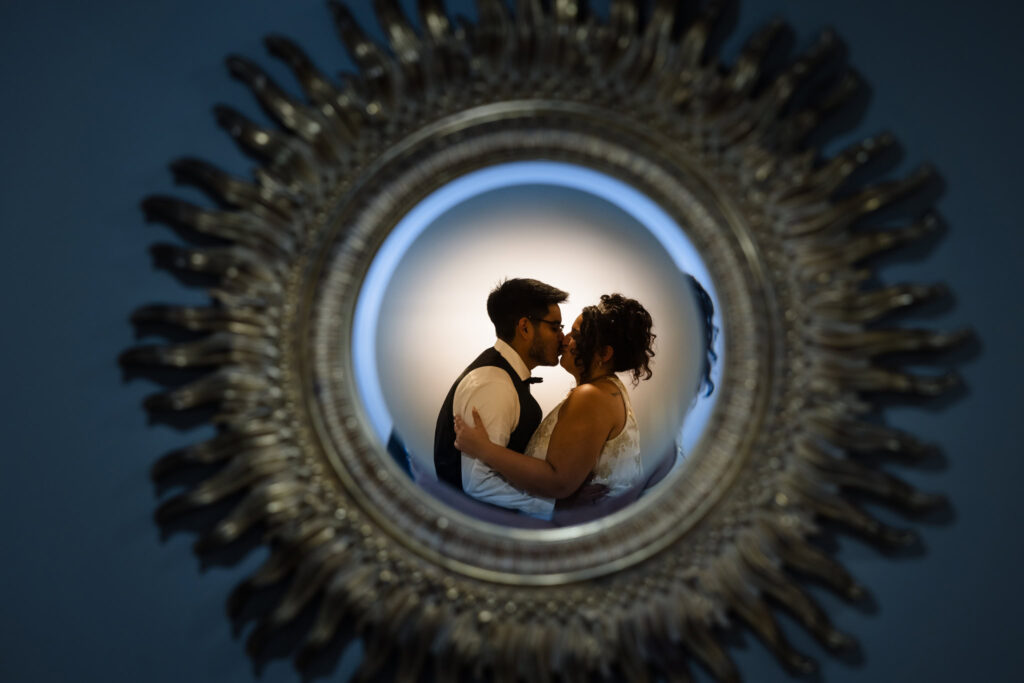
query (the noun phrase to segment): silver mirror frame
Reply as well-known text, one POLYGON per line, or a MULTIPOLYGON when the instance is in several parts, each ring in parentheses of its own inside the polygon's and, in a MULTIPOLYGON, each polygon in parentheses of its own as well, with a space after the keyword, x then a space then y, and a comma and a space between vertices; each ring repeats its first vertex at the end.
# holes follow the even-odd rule
POLYGON ((772 611, 780 605, 832 652, 855 645, 836 629, 795 577, 810 577, 855 601, 865 590, 817 543, 822 523, 839 525, 886 548, 914 544, 915 534, 882 524, 857 505, 862 493, 911 513, 945 504, 885 472, 875 455, 920 461, 933 447, 874 420, 886 394, 936 397, 958 385, 956 374, 916 375, 904 370, 905 355, 948 350, 970 335, 891 327, 892 314, 945 295, 942 285, 876 285, 870 259, 928 236, 939 222, 932 213, 896 228, 873 220, 934 179, 931 169, 875 185, 858 184, 858 174, 894 147, 892 136, 873 137, 827 160, 808 141, 823 121, 857 92, 851 71, 830 69, 842 52, 831 32, 777 73, 762 69, 785 25, 776 22, 753 36, 733 65, 719 64, 709 39, 719 19, 712 6, 683 15, 675 2, 657 0, 645 22, 638 2, 611 0, 608 22, 589 14, 574 0, 520 1, 512 12, 500 0, 479 0, 479 22, 453 26, 439 0, 420 0, 420 34, 392 0, 377 0, 376 12, 390 44, 382 48, 367 38, 343 4, 331 3, 335 21, 359 71, 339 83, 329 80, 289 39, 268 37, 267 47, 291 67, 306 98, 291 97, 247 58, 229 58, 231 73, 246 83, 280 127, 263 128, 234 110, 218 109, 219 121, 245 150, 262 160, 252 181, 238 179, 194 158, 173 164, 178 179, 206 190, 219 206, 202 207, 164 196, 144 201, 147 217, 217 241, 213 246, 160 245, 155 250, 166 265, 214 278, 209 307, 149 306, 134 313, 136 323, 174 325, 197 335, 192 341, 134 347, 121 355, 123 364, 209 369, 203 377, 146 399, 146 409, 158 412, 213 406, 218 436, 162 458, 154 476, 202 465, 212 473, 158 508, 161 522, 227 500, 231 508, 198 542, 201 549, 231 544, 252 528, 261 529, 270 557, 232 596, 237 607, 255 592, 275 587, 280 593, 249 639, 254 652, 306 610, 315 614, 297 656, 301 663, 354 623, 366 645, 361 672, 413 679, 427 667, 442 681, 471 675, 510 680, 676 677, 694 660, 722 681, 740 679, 721 637, 732 624, 748 627, 793 671, 811 671, 815 662, 789 646, 772 611), (379 246, 404 214, 433 191, 463 174, 506 160, 555 159, 599 170, 642 190, 678 222, 701 253, 719 293, 727 362, 711 422, 688 466, 638 503, 599 521, 557 530, 512 530, 468 518, 424 494, 393 465, 370 429, 353 380, 351 333, 359 286, 379 246))

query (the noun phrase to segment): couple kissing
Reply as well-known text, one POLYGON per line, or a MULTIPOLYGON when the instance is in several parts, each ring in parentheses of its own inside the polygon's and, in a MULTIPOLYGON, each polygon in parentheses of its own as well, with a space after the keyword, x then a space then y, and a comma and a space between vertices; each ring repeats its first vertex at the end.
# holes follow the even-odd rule
POLYGON ((565 333, 559 305, 569 298, 566 292, 533 279, 507 279, 489 294, 486 310, 498 336, 494 346, 483 351, 454 382, 441 407, 435 427, 434 461, 437 478, 478 501, 549 521, 556 510, 594 503, 626 494, 644 483, 638 427, 626 389, 616 373, 628 373, 634 386, 651 375, 650 362, 653 355, 652 317, 640 303, 619 294, 602 295, 596 305, 586 306, 565 333), (542 420, 541 408, 530 392, 530 385, 541 380, 530 375, 534 367, 558 365, 574 377, 577 386, 542 420))

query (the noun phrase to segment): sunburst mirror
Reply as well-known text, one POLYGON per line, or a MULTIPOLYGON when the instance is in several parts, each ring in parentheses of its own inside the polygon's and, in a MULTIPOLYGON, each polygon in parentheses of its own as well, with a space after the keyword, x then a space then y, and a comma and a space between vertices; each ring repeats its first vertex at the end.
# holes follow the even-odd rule
POLYGON ((158 507, 161 522, 208 507, 218 511, 199 547, 229 546, 256 529, 268 559, 232 596, 232 607, 257 615, 248 645, 255 652, 296 623, 302 635, 293 652, 301 666, 344 639, 363 639, 362 675, 404 679, 605 680, 687 679, 694 664, 722 681, 740 679, 724 637, 733 629, 750 629, 794 672, 812 671, 814 662, 788 645, 775 611, 786 610, 831 652, 854 647, 853 638, 837 631, 801 582, 819 581, 852 601, 865 593, 819 540, 823 529, 845 529, 886 547, 914 543, 914 532, 889 527, 864 511, 863 496, 915 513, 944 504, 885 472, 886 458, 914 461, 932 452, 926 442, 886 426, 878 411, 888 396, 934 397, 956 385, 956 374, 908 370, 967 336, 892 326, 896 313, 944 295, 941 285, 879 285, 870 259, 931 234, 938 220, 928 211, 898 210, 935 178, 928 169, 899 180, 874 180, 895 143, 889 135, 867 139, 832 157, 820 152, 830 124, 861 92, 835 35, 827 32, 802 55, 788 56, 783 23, 766 25, 729 64, 716 56, 732 3, 616 0, 601 14, 574 0, 477 0, 477 21, 452 20, 441 0, 420 0, 415 21, 393 0, 373 3, 388 44, 372 42, 343 3, 328 5, 358 72, 333 79, 317 69, 294 42, 274 35, 265 45, 293 71, 301 96, 291 94, 250 60, 232 56, 227 64, 278 124, 263 127, 235 110, 217 109, 222 127, 259 163, 252 179, 237 178, 194 158, 174 163, 175 176, 212 196, 211 207, 160 196, 144 201, 147 218, 180 228, 189 243, 154 248, 161 264, 208 279, 209 306, 152 305, 134 313, 136 323, 181 329, 178 339, 127 350, 123 363, 181 368, 181 382, 145 401, 151 412, 207 410, 217 435, 159 460, 154 475, 199 472, 158 507), (645 304, 656 334, 651 382, 624 386, 633 406, 602 377, 605 395, 640 424, 639 475, 631 479, 627 504, 609 505, 607 485, 570 515, 535 516, 487 505, 435 477, 432 438, 445 393, 478 351, 495 343, 484 303, 491 288, 507 278, 536 278, 569 292, 553 320, 518 319, 514 333, 555 345, 533 359, 548 388, 534 391, 546 411, 571 388, 571 375, 545 365, 585 343, 590 328, 569 331, 579 312, 609 317, 598 296, 620 291, 645 304))

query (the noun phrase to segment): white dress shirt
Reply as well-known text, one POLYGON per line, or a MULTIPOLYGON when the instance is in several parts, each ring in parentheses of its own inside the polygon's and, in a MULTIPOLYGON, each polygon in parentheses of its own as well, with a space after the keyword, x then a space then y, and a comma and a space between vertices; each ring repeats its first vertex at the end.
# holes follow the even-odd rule
MULTIPOLYGON (((492 443, 507 447, 511 434, 518 424, 520 415, 519 399, 512 379, 503 368, 488 366, 475 369, 468 373, 457 386, 453 404, 453 414, 458 415, 469 424, 473 424, 472 408, 476 408, 492 443)), ((461 459, 463 489, 466 494, 478 500, 501 507, 516 510, 537 518, 551 519, 556 499, 533 496, 511 485, 500 475, 480 460, 462 454, 461 459)), ((523 380, 532 374, 519 355, 509 344, 499 339, 493 346, 523 380)))

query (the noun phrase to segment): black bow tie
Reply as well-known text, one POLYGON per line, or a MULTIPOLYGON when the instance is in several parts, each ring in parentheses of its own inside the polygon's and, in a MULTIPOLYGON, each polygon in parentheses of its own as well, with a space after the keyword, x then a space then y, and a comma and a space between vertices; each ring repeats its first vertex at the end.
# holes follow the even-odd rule
POLYGON ((525 378, 525 383, 530 384, 534 384, 539 383, 543 381, 543 378, 539 377, 530 377, 526 379, 525 378))

